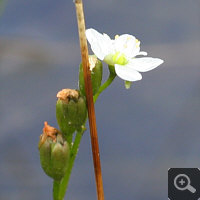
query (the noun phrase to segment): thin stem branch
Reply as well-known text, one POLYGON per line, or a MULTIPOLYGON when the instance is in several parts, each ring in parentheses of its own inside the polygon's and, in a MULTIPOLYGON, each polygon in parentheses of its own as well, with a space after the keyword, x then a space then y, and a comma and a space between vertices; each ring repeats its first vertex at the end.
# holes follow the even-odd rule
POLYGON ((108 78, 104 84, 100 86, 99 90, 98 91, 94 96, 93 98, 94 102, 95 103, 101 93, 112 83, 116 76, 116 74, 114 73, 110 73, 108 78))
POLYGON ((76 156, 78 152, 79 145, 84 131, 86 130, 84 129, 81 130, 83 131, 77 132, 77 133, 71 150, 69 163, 66 173, 61 182, 60 185, 58 197, 58 200, 63 200, 66 192, 70 177, 71 173, 74 163, 76 156))
POLYGON ((78 27, 79 35, 81 52, 83 68, 85 85, 86 95, 87 105, 88 109, 88 113, 90 129, 91 142, 93 155, 93 160, 95 176, 97 193, 98 200, 104 200, 103 182, 102 177, 101 167, 99 150, 98 139, 96 123, 95 111, 94 107, 93 96, 91 78, 89 67, 88 53, 87 42, 85 32, 85 24, 82 0, 75 0, 75 3, 77 18, 78 27))
POLYGON ((60 181, 58 181, 54 180, 53 183, 53 200, 59 200, 59 191, 60 185, 60 181))

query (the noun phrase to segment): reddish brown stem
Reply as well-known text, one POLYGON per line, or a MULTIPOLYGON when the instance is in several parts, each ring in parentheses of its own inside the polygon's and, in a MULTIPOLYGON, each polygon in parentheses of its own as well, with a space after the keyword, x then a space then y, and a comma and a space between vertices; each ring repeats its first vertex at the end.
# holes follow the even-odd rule
POLYGON ((82 0, 75 0, 77 18, 79 35, 81 52, 83 68, 85 85, 87 104, 90 129, 91 142, 93 155, 93 160, 95 176, 97 193, 98 200, 104 200, 104 195, 103 184, 100 159, 97 130, 96 123, 95 111, 93 99, 92 86, 91 77, 89 67, 88 53, 87 42, 85 32, 85 24, 83 8, 82 0))

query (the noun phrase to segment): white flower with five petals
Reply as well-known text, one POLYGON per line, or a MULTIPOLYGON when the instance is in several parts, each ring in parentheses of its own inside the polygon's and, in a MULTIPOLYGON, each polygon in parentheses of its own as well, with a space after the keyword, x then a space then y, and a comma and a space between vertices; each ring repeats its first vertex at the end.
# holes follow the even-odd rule
POLYGON ((97 31, 93 29, 86 29, 86 35, 87 39, 91 46, 91 48, 95 55, 101 60, 102 60, 109 65, 114 66, 116 74, 121 78, 126 81, 134 81, 141 80, 142 76, 139 72, 146 72, 151 70, 157 67, 164 62, 160 58, 145 57, 135 58, 139 55, 146 56, 147 54, 146 52, 140 51, 140 41, 133 36, 128 34, 124 34, 119 36, 117 35, 113 41, 107 34, 102 34, 97 31))

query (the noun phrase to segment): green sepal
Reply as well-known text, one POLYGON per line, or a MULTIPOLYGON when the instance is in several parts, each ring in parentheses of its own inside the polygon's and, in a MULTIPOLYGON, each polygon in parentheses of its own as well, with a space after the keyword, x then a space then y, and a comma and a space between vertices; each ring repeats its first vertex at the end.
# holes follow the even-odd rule
MULTIPOLYGON (((95 60, 95 65, 91 71, 91 79, 92 83, 93 97, 98 91, 100 86, 101 86, 103 70, 102 62, 100 60, 99 61, 95 55, 89 55, 89 60, 95 60)), ((79 70, 79 87, 80 93, 84 96, 86 95, 85 90, 84 76, 83 71, 83 67, 81 62, 79 70)))
MULTIPOLYGON (((68 143, 61 138, 56 141, 53 141, 52 138, 48 137, 47 138, 44 143, 41 143, 41 140, 39 144, 40 159, 41 165, 45 173, 52 178, 57 181, 60 181, 64 176, 67 169, 70 155, 70 149, 68 143)), ((63 137, 60 135, 56 136, 59 137, 63 137)))
POLYGON ((51 144, 52 142, 50 138, 47 138, 45 142, 42 145, 40 141, 39 143, 39 147, 40 157, 40 162, 43 169, 48 176, 51 176, 51 169, 50 165, 51 161, 51 144))
POLYGON ((83 125, 85 124, 87 117, 87 108, 86 104, 85 97, 81 96, 79 92, 80 91, 73 91, 78 92, 78 97, 74 98, 70 96, 67 99, 63 100, 59 99, 57 100, 56 109, 56 115, 58 124, 62 133, 66 140, 68 140, 76 130, 80 130, 83 125))
POLYGON ((70 123, 72 123, 70 119, 70 116, 68 114, 68 103, 65 102, 59 99, 58 98, 56 105, 56 116, 59 127, 65 138, 66 139, 67 139, 66 136, 69 135, 73 134, 75 131, 75 127, 70 123))
POLYGON ((130 89, 132 82, 128 81, 125 81, 125 87, 126 89, 130 89))
POLYGON ((67 115, 65 116, 68 116, 70 120, 70 123, 72 123, 72 126, 76 127, 76 123, 78 123, 77 120, 77 116, 78 118, 77 114, 78 108, 77 110, 78 101, 79 100, 75 101, 73 99, 69 101, 68 105, 68 109, 67 109, 65 114, 67 115))
POLYGON ((77 119, 76 124, 76 128, 79 132, 80 127, 82 130, 82 126, 85 124, 87 117, 87 109, 85 97, 81 96, 83 97, 80 97, 77 105, 77 119))
POLYGON ((66 170, 68 166, 69 156, 70 151, 68 143, 66 141, 62 144, 58 143, 54 144, 52 144, 51 153, 51 168, 52 176, 50 176, 54 178, 54 180, 61 180, 62 178, 65 174, 66 170))

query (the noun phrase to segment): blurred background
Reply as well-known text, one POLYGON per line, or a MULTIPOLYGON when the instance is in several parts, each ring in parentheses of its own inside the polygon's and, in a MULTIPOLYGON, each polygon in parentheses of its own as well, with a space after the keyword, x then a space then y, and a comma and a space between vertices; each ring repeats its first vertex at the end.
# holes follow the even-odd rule
MULTIPOLYGON (((96 104, 96 112, 104 182, 105 198, 111 200, 145 200, 159 200, 167 198, 167 173, 169 167, 200 167, 200 55, 200 2, 184 0, 139 0, 85 0, 84 4, 87 29, 92 27, 113 37, 117 34, 129 33, 135 35, 141 42, 141 50, 149 52, 149 56, 161 58, 166 62, 158 68, 148 73, 143 73, 143 80, 134 83, 130 90, 125 90, 123 81, 118 78, 113 83, 100 97, 96 104)), ((38 144, 39 136, 42 132, 43 122, 47 120, 50 125, 57 127, 55 113, 56 93, 63 88, 77 88, 78 71, 80 60, 80 54, 75 9, 72 1, 60 0, 19 0, 1 1, 0 34, 0 160, 0 200, 19 200, 52 199, 52 180, 43 173, 39 161, 38 144)), ((96 193, 90 144, 89 130, 83 137, 72 174, 66 198, 70 200, 89 200, 96 199, 96 193)), ((106 66, 104 72, 104 80, 109 75, 106 66)))

